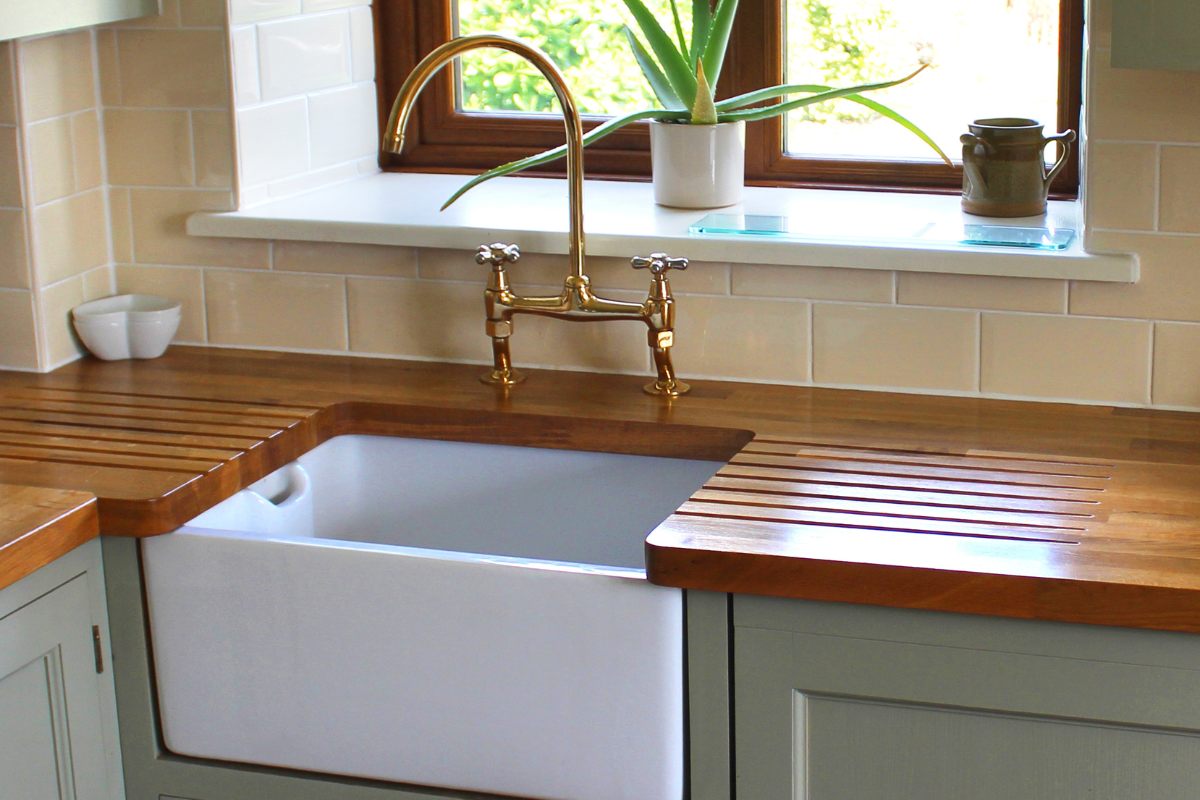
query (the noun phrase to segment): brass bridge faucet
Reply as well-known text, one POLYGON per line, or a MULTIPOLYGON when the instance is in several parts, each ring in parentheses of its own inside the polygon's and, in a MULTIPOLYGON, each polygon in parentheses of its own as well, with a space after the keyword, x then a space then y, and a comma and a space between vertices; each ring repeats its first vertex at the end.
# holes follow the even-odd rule
POLYGON ((538 68, 551 84, 564 114, 566 131, 569 222, 569 272, 560 295, 548 297, 522 297, 511 292, 506 265, 516 263, 520 255, 517 246, 500 243, 479 246, 476 263, 491 265, 492 273, 485 292, 486 330, 492 341, 494 368, 480 377, 484 383, 511 386, 525 379, 512 365, 509 341, 513 328, 512 316, 525 313, 576 321, 641 320, 648 326, 648 339, 657 372, 657 379, 643 387, 648 394, 675 397, 686 393, 690 387, 676 379, 670 351, 674 343, 674 301, 667 276, 669 269, 686 269, 688 260, 659 253, 632 259, 634 269, 649 269, 652 281, 647 300, 641 304, 600 298, 592 292, 590 279, 584 272, 585 253, 583 219, 583 139, 580 115, 559 69, 542 51, 518 39, 501 34, 485 33, 462 36, 443 44, 426 56, 406 79, 395 100, 382 143, 386 152, 401 153, 407 121, 421 89, 444 64, 470 50, 493 47, 519 54, 538 68))

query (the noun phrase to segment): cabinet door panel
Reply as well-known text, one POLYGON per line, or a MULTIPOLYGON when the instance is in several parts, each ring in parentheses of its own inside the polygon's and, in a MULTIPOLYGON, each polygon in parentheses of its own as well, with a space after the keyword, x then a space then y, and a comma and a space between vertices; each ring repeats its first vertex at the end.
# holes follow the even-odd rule
MULTIPOLYGON (((5 676, 5 693, 17 713, 0 713, 0 749, 7 750, 10 742, 21 741, 21 748, 44 746, 26 738, 27 730, 51 725, 50 749, 37 758, 55 763, 58 777, 54 794, 34 793, 30 798, 60 798, 64 800, 88 800, 111 797, 105 758, 99 687, 92 636, 92 621, 89 605, 89 589, 85 573, 74 578, 0 619, 0 675, 5 676), (31 681, 40 668, 43 682, 35 687, 31 681), (33 694, 16 697, 33 689, 33 694)), ((41 774, 31 763, 21 766, 41 774)))
MULTIPOLYGON (((738 796, 764 800, 1012 800, 1122 800, 1138 797, 1172 800, 1195 799, 1200 786, 1200 664, 1159 666, 1154 661, 1172 661, 1182 645, 1175 634, 1136 639, 1147 650, 1136 665, 1096 659, 1096 635, 1110 639, 1110 653, 1128 653, 1127 631, 1060 625, 1055 655, 1005 651, 1012 642, 1007 622, 965 617, 958 621, 974 630, 942 636, 938 644, 902 640, 904 630, 917 631, 932 618, 915 611, 910 625, 892 610, 797 602, 786 610, 793 620, 777 619, 786 630, 735 626, 736 761, 738 796), (883 640, 876 616, 881 613, 893 624, 883 640), (820 634, 796 632, 802 628, 827 630, 820 634)), ((775 603, 776 617, 786 609, 775 603)))
POLYGON ((66 734, 59 654, 57 648, 0 679, 0 768, 6 800, 71 800, 73 792, 68 743, 66 734))

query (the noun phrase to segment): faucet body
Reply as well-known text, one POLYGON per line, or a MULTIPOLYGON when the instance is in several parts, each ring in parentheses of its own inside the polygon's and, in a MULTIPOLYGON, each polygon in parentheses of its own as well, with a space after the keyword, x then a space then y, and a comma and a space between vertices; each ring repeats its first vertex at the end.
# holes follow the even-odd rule
POLYGON ((586 271, 583 220, 583 139, 581 118, 574 100, 559 69, 542 51, 513 37, 485 32, 456 38, 436 48, 421 61, 405 81, 396 97, 384 136, 383 149, 398 154, 403 147, 406 124, 420 92, 437 71, 458 56, 475 49, 495 47, 520 55, 534 65, 550 81, 562 110, 566 129, 569 226, 568 272, 561 294, 550 297, 522 297, 513 292, 508 280, 507 265, 517 262, 520 254, 516 245, 494 244, 480 246, 476 261, 493 267, 485 293, 486 329, 493 346, 493 369, 480 378, 486 383, 511 386, 524 379, 512 366, 509 341, 513 328, 512 317, 517 314, 533 314, 575 321, 634 320, 645 322, 658 378, 644 388, 649 394, 676 397, 690 388, 676 379, 671 356, 674 339, 674 303, 666 273, 671 269, 686 269, 687 259, 673 259, 661 253, 633 259, 633 267, 649 269, 653 281, 646 301, 641 304, 602 298, 593 293, 586 271))

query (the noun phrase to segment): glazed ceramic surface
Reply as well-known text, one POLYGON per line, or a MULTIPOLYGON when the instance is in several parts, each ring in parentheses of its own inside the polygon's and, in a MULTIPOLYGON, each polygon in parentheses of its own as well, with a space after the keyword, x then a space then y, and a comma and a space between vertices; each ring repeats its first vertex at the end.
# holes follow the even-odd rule
POLYGON ((366 436, 337 437, 173 533, 144 540, 143 552, 163 734, 167 748, 178 754, 524 797, 564 800, 681 800, 683 793, 682 593, 644 580, 644 537, 722 466, 713 462, 366 436))
POLYGON ((120 360, 132 358, 156 358, 165 352, 178 328, 182 319, 181 303, 169 298, 147 295, 132 294, 109 297, 83 304, 72 310, 74 326, 82 341, 92 354, 103 360, 120 360))
POLYGON ((681 208, 714 208, 732 205, 742 201, 744 182, 744 150, 745 126, 743 122, 708 125, 650 122, 653 184, 656 204, 681 208))

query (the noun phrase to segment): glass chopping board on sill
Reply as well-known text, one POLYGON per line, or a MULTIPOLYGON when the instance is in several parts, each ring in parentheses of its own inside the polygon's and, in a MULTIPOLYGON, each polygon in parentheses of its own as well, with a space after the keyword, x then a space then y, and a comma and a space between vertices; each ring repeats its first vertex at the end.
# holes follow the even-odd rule
POLYGON ((1066 250, 1075 235, 1075 229, 1035 226, 999 225, 944 221, 897 220, 893 221, 873 221, 869 226, 861 223, 854 228, 828 224, 829 220, 798 219, 785 216, 713 213, 699 220, 688 229, 692 236, 764 237, 790 241, 825 242, 831 241, 916 242, 1047 250, 1066 250))

